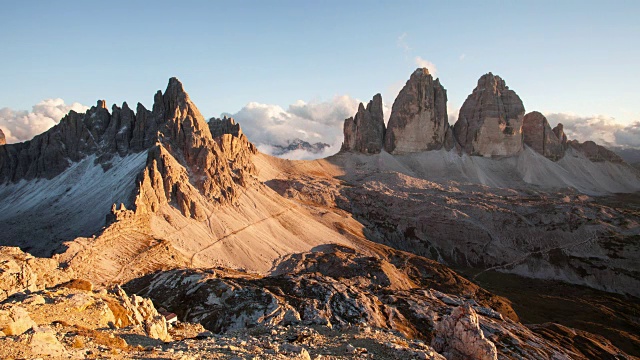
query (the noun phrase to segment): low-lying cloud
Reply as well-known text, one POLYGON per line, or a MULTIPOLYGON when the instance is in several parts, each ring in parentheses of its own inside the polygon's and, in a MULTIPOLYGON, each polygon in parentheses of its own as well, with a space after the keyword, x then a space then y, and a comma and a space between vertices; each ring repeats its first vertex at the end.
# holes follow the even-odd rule
POLYGON ((16 110, 6 107, 0 109, 0 128, 5 134, 8 143, 13 143, 26 141, 31 139, 35 136, 44 132, 55 125, 71 110, 78 112, 85 112, 89 107, 76 102, 67 105, 61 98, 55 99, 46 99, 33 106, 31 111, 20 110, 16 110))
POLYGON ((345 119, 355 115, 360 101, 344 94, 323 102, 305 102, 300 100, 285 109, 277 105, 251 102, 234 114, 224 114, 232 117, 238 122, 249 139, 264 153, 274 154, 273 145, 287 146, 292 140, 299 139, 313 144, 319 142, 329 144, 329 147, 318 153, 314 153, 298 149, 278 156, 293 159, 306 159, 326 157, 339 151, 343 138, 343 124, 345 119))
POLYGON ((615 139, 617 145, 625 147, 638 148, 640 149, 640 120, 627 126, 620 130, 616 131, 614 135, 615 139))
POLYGON ((568 113, 550 113, 545 115, 552 127, 561 122, 564 126, 564 130, 570 140, 576 139, 582 142, 590 140, 602 145, 612 147, 619 147, 640 148, 640 120, 628 125, 622 124, 612 117, 604 115, 584 116, 568 113))

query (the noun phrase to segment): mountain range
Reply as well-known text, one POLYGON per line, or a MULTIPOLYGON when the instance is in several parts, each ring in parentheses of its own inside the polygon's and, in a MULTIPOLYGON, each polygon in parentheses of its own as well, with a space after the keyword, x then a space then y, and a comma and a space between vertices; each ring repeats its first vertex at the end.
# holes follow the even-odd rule
MULTIPOLYGON (((0 347, 4 357, 38 357, 55 347, 57 356, 88 356, 106 346, 114 357, 179 358, 177 351, 205 357, 212 338, 233 343, 217 351, 225 357, 309 358, 316 355, 357 358, 373 353, 376 358, 487 359, 510 358, 630 358, 640 355, 638 312, 640 308, 640 197, 640 173, 615 153, 595 143, 567 139, 561 124, 552 129, 541 112, 526 112, 522 101, 500 76, 486 73, 464 103, 454 126, 448 123, 446 88, 424 68, 414 71, 394 102, 386 125, 379 93, 345 122, 342 150, 332 157, 309 161, 286 160, 260 153, 232 118, 205 120, 177 78, 171 78, 165 91, 156 92, 151 110, 138 103, 133 111, 127 103, 107 109, 104 99, 84 113, 70 112, 55 127, 25 143, 5 144, 0 132, 0 256, 2 260, 0 326, 2 344, 23 344, 0 347), (105 303, 100 319, 88 330, 72 317, 96 317, 92 310, 105 303), (182 325, 167 328, 168 313, 175 313, 182 325), (106 336, 120 344, 88 342, 106 336), (73 311, 63 311, 46 304, 62 304, 73 311), (56 346, 38 346, 42 337, 56 346)), ((293 148, 327 145, 295 142, 293 148)))

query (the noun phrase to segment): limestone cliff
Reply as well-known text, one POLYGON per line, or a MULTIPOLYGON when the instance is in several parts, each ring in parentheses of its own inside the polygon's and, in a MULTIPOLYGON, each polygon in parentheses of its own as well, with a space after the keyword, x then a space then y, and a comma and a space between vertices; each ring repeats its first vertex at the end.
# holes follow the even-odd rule
POLYGON ((489 73, 482 76, 478 81, 477 86, 467 98, 460 110, 458 120, 454 127, 454 135, 464 151, 469 154, 489 157, 494 156, 511 156, 520 152, 523 148, 522 124, 525 110, 522 102, 516 93, 508 88, 504 80, 498 76, 489 73))
POLYGON ((535 111, 529 113, 524 116, 522 129, 523 133, 523 142, 537 152, 554 161, 558 160, 564 156, 564 148, 562 143, 550 126, 546 118, 539 112, 535 111))
MULTIPOLYGON (((446 144, 445 138, 449 128, 446 104, 447 100, 446 91, 438 79, 434 80, 426 68, 418 68, 412 75, 398 95, 394 102, 385 137, 385 151, 394 154, 418 152, 439 149, 446 144)), ((452 149, 452 143, 448 143, 448 149, 452 149)))
POLYGON ((365 153, 378 153, 382 150, 385 133, 385 127, 383 115, 382 98, 380 94, 376 94, 366 107, 361 103, 355 116, 345 120, 344 127, 344 141, 342 147, 342 151, 353 151, 365 153))

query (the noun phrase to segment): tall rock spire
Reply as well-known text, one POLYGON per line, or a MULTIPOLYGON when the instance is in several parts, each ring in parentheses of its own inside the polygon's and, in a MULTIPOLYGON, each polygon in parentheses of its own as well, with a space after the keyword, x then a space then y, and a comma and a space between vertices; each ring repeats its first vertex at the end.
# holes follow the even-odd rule
POLYGON ((342 146, 342 150, 347 151, 355 151, 365 153, 378 153, 382 150, 385 133, 385 127, 383 113, 382 98, 380 94, 376 94, 368 104, 366 108, 361 102, 355 117, 346 119, 344 125, 344 141, 342 146))
POLYGON ((508 88, 504 80, 498 76, 489 73, 482 76, 478 81, 477 86, 467 98, 460 110, 458 120, 454 127, 454 135, 464 151, 470 155, 493 156, 512 156, 523 150, 522 133, 522 124, 525 111, 523 103, 516 93, 508 88))
POLYGON ((560 159, 564 154, 564 148, 562 143, 550 126, 545 116, 536 110, 525 115, 523 119, 523 124, 522 128, 523 132, 523 142, 537 152, 550 159, 555 161, 560 159))
POLYGON ((398 95, 394 102, 385 137, 385 150, 392 154, 416 152, 439 149, 444 146, 446 134, 449 128, 446 105, 447 99, 446 91, 439 81, 434 79, 426 68, 418 68, 412 75, 398 95))

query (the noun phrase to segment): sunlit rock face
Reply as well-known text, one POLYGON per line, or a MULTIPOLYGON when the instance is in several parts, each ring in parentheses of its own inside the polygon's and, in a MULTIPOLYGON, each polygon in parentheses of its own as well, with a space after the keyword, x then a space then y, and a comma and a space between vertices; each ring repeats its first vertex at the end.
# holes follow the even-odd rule
POLYGON ((6 144, 6 140, 5 135, 1 129, 0 130, 0 145, 4 145, 6 144))
MULTIPOLYGON (((394 102, 385 137, 385 150, 390 153, 395 154, 409 153, 440 149, 445 145, 445 139, 449 126, 446 106, 447 98, 446 91, 438 79, 434 80, 426 68, 418 68, 412 75, 398 95, 394 102)), ((453 147, 453 142, 449 142, 448 150, 453 147)))
POLYGON ((478 81, 478 85, 468 97, 460 109, 458 120, 454 127, 454 135, 466 154, 485 156, 511 156, 520 152, 523 148, 522 124, 525 111, 522 101, 515 92, 507 87, 505 81, 498 76, 489 73, 482 76, 478 81))

